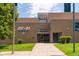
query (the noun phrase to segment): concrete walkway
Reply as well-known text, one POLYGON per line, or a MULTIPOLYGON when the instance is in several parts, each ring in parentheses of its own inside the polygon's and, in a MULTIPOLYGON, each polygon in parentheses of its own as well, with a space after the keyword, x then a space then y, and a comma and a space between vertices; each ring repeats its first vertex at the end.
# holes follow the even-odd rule
POLYGON ((65 56, 63 52, 62 52, 53 45, 55 44, 49 43, 36 43, 36 44, 33 49, 31 53, 31 51, 15 51, 14 55, 13 53, 12 55, 11 52, 0 52, 0 56, 65 56))
POLYGON ((33 56, 64 56, 64 53, 62 52, 53 45, 55 44, 49 43, 37 43, 33 49, 33 50, 31 54, 33 56))
POLYGON ((12 52, 0 52, 0 56, 30 56, 31 55, 31 51, 15 51, 13 55, 12 52))

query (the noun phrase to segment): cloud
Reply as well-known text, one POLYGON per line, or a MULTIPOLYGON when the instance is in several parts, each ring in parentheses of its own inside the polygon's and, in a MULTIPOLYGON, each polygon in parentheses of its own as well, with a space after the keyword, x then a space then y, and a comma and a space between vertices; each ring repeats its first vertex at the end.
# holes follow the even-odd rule
POLYGON ((37 17, 37 13, 42 12, 51 12, 51 8, 56 5, 58 4, 56 3, 32 3, 32 8, 30 12, 31 12, 31 17, 37 17))
MULTIPOLYGON (((51 12, 52 6, 53 8, 56 4, 57 6, 57 3, 52 3, 51 1, 49 2, 48 2, 44 1, 46 2, 40 1, 42 2, 36 1, 38 2, 26 3, 19 3, 18 5, 18 9, 20 14, 19 16, 20 18, 24 17, 22 18, 31 17, 37 17, 37 14, 40 12, 51 12)), ((48 1, 49 0, 47 0, 47 1, 48 1)))

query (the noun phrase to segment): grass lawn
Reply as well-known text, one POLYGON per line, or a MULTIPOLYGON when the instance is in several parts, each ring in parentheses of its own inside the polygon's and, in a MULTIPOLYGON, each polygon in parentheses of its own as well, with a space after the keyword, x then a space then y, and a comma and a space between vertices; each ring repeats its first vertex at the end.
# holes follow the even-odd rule
MULTIPOLYGON (((34 47, 35 43, 29 43, 25 44, 16 44, 15 47, 15 51, 32 51, 33 47, 34 47)), ((0 45, 0 52, 1 52, 4 51, 2 52, 7 51, 11 51, 12 49, 12 45, 0 45)))
POLYGON ((66 55, 71 56, 79 56, 79 43, 74 44, 76 45, 76 51, 77 52, 73 53, 73 44, 71 43, 67 44, 56 44, 54 45, 66 54, 66 55))

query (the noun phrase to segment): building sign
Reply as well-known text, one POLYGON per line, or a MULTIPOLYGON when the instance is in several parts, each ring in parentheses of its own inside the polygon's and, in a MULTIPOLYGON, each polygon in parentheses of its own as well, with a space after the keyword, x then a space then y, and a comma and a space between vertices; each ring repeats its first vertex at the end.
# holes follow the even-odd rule
POLYGON ((25 27, 21 26, 16 29, 20 32, 26 32, 30 30, 30 26, 25 27))
POLYGON ((79 22, 75 22, 75 31, 79 31, 79 22))

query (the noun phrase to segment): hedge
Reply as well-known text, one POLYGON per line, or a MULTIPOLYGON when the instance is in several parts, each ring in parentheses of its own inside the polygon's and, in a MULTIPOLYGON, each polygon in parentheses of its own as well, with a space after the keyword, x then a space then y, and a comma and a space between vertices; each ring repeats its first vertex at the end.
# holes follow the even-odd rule
POLYGON ((65 43, 70 43, 71 42, 72 36, 61 36, 59 37, 60 43, 64 44, 65 43))

